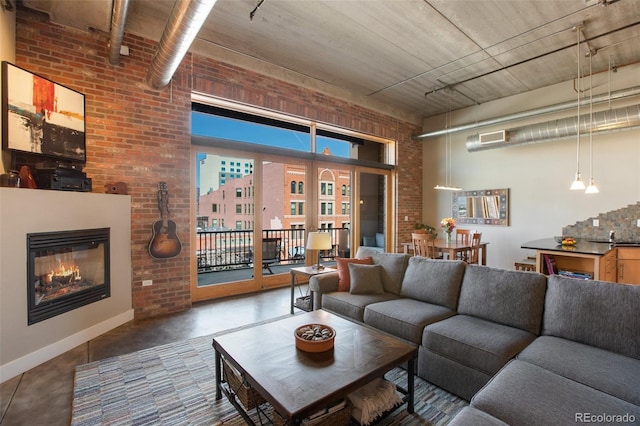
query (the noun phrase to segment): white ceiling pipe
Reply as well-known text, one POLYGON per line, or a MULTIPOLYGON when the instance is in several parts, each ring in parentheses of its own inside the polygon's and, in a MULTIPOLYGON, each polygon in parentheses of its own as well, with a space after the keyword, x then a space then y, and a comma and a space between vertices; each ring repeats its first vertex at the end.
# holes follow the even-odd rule
POLYGON ((177 0, 172 11, 160 40, 146 77, 147 84, 156 89, 160 89, 168 84, 179 65, 201 28, 217 0, 177 0))
MULTIPOLYGON (((454 133, 469 130, 475 130, 479 127, 497 125, 512 121, 526 119, 552 113, 573 109, 577 108, 577 101, 570 101, 562 103, 548 106, 507 115, 472 123, 464 124, 421 134, 414 137, 414 140, 418 140, 443 135, 449 133, 454 133)), ((593 99, 594 104, 612 101, 640 95, 640 85, 635 87, 624 89, 615 92, 594 96, 593 99)), ((581 105, 588 105, 589 99, 581 101, 581 105)))

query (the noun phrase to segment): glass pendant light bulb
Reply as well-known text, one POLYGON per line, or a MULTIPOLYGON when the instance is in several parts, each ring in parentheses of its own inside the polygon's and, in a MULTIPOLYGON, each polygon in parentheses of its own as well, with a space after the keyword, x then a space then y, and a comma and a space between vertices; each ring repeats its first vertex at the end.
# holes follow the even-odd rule
POLYGON ((570 188, 570 190, 585 190, 585 185, 580 176, 580 172, 576 172, 576 177, 572 184, 570 188))
POLYGON ((599 189, 598 188, 595 184, 595 181, 593 177, 592 177, 588 186, 585 191, 586 194, 590 194, 599 193, 599 189))

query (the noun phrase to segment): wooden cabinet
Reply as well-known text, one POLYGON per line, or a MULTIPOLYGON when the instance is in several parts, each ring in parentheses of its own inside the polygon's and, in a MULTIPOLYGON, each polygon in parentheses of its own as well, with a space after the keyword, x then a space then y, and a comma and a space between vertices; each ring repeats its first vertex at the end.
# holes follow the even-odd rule
POLYGON ((617 282, 617 249, 612 249, 604 255, 600 261, 600 280, 612 282, 617 282))
POLYGON ((617 282, 622 283, 640 285, 640 248, 617 248, 617 282))

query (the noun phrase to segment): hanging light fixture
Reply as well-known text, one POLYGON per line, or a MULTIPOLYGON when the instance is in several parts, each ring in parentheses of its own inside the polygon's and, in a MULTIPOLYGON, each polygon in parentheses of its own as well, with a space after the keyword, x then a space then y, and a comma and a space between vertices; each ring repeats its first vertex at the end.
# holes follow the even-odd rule
POLYGON ((590 50, 589 55, 589 66, 590 76, 589 80, 590 88, 590 108, 589 117, 590 123, 589 127, 590 165, 590 175, 589 184, 584 192, 587 194, 592 194, 600 192, 598 188, 595 184, 595 181, 593 175, 593 129, 594 125, 593 120, 593 95, 592 72, 592 58, 594 54, 595 54, 593 50, 590 50))
MULTIPOLYGON (((459 191, 463 189, 459 187, 455 187, 451 185, 451 144, 450 140, 449 131, 445 135, 445 186, 437 185, 433 188, 438 190, 459 191)), ((447 112, 445 122, 446 120, 445 126, 448 131, 450 122, 450 107, 447 112)))
POLYGON ((585 184, 581 179, 579 166, 580 160, 580 113, 581 91, 580 77, 581 73, 580 62, 580 36, 582 25, 583 24, 579 24, 574 27, 577 34, 577 61, 578 65, 577 86, 578 99, 577 112, 577 132, 576 165, 576 174, 575 179, 572 184, 570 188, 572 190, 585 190, 585 184))

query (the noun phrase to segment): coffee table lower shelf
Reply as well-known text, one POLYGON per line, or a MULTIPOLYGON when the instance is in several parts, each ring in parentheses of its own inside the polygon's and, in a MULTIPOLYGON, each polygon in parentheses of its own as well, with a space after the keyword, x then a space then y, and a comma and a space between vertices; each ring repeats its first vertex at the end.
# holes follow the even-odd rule
MULTIPOLYGON (((259 393, 248 384, 244 382, 241 374, 223 358, 222 367, 223 380, 218 384, 220 390, 243 418, 250 425, 256 425, 248 412, 255 410, 259 419, 263 416, 275 426, 282 426, 287 425, 288 421, 277 413, 259 393)), ((347 401, 346 405, 338 410, 314 418, 298 422, 307 426, 329 426, 359 424, 356 420, 351 418, 352 410, 351 404, 347 401)), ((403 395, 403 402, 395 405, 376 419, 372 424, 383 420, 400 407, 408 402, 408 392, 405 388, 396 385, 396 390, 403 395)), ((263 424, 261 419, 259 424, 263 424)))

